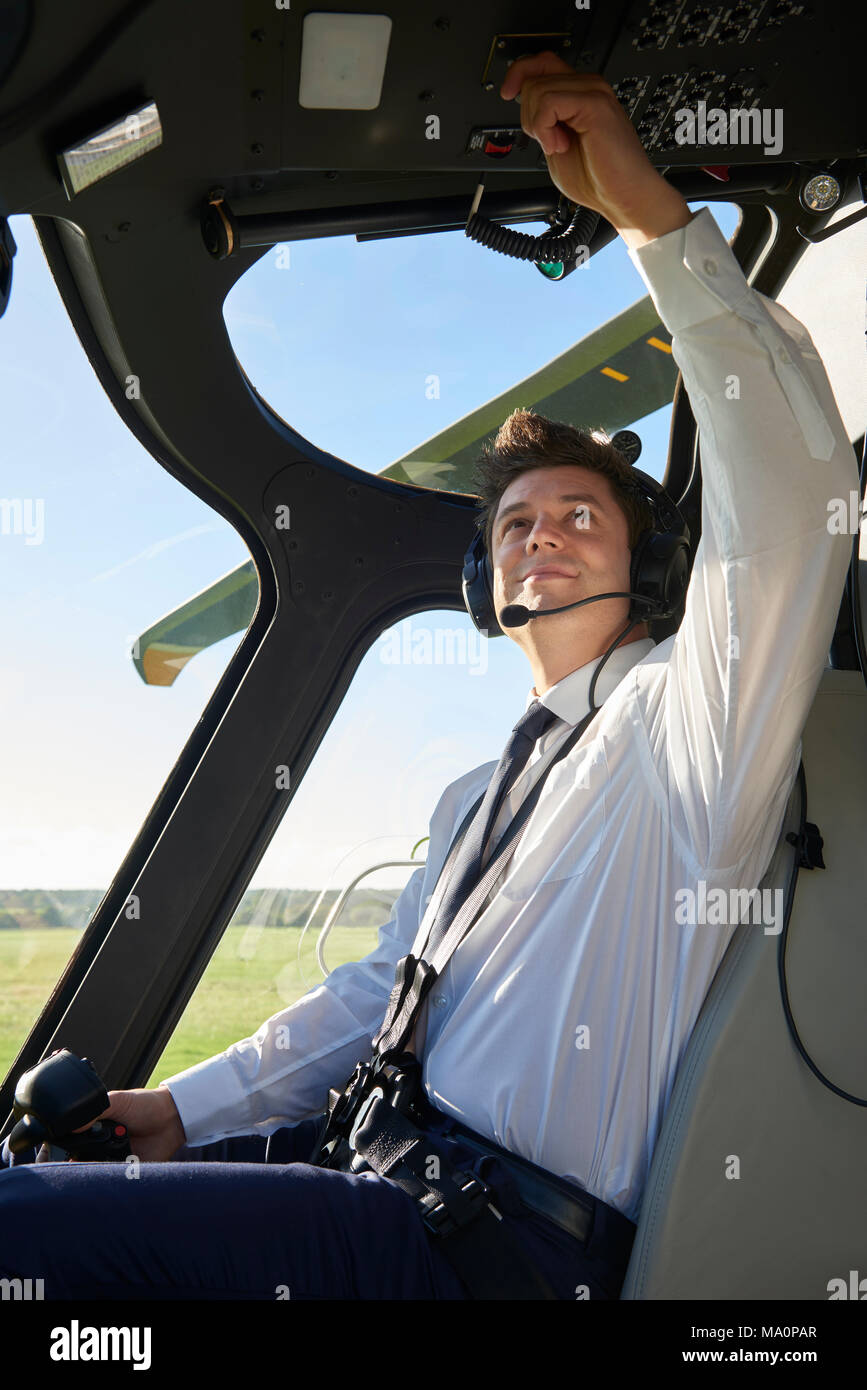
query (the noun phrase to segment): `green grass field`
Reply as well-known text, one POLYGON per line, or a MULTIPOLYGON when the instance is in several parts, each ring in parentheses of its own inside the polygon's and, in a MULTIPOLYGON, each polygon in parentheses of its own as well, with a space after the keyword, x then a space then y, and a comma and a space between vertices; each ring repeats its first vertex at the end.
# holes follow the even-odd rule
MULTIPOLYGON (((288 1006, 323 981, 315 956, 315 933, 308 932, 303 941, 300 966, 298 959, 299 928, 249 927, 228 927, 147 1085, 154 1088, 164 1079, 224 1050, 228 1045, 254 1033, 264 1020, 288 1006)), ((4 1077, 83 933, 73 928, 0 931, 0 979, 4 983, 0 1008, 0 1074, 4 1077)), ((326 944, 326 963, 330 971, 343 962, 363 957, 376 946, 378 928, 335 927, 326 944)))

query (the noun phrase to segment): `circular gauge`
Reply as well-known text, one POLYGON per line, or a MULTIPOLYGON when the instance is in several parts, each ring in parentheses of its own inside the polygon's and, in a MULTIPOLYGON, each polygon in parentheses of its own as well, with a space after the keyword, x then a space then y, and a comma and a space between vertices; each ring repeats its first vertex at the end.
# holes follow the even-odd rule
POLYGON ((835 206, 841 197, 841 190, 839 182, 831 174, 821 173, 813 176, 803 185, 799 196, 803 207, 807 210, 818 212, 826 212, 835 206))

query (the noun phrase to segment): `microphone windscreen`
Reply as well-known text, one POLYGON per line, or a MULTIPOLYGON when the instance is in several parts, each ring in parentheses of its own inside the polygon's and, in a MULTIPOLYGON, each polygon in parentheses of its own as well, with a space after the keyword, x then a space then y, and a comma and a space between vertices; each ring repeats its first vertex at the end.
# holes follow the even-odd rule
POLYGON ((499 620, 501 626, 510 627, 510 628, 524 625, 529 621, 530 615, 530 610, 525 606, 518 604, 512 604, 506 606, 502 611, 499 620))

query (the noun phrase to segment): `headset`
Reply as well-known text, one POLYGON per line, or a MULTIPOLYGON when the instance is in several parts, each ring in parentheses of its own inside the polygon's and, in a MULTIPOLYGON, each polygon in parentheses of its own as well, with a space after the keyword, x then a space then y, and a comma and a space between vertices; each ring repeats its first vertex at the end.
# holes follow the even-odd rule
MULTIPOLYGON (((630 592, 606 593, 555 609, 528 610, 520 605, 509 605, 502 611, 506 627, 522 626, 530 618, 562 611, 596 599, 625 596, 631 599, 629 611, 630 627, 637 621, 670 618, 677 610, 685 594, 689 577, 690 531, 678 507, 658 482, 631 465, 632 489, 643 494, 650 506, 655 525, 641 533, 632 552, 630 571, 630 592)), ((464 558, 462 588, 465 605, 476 628, 490 637, 504 635, 494 607, 492 570, 483 532, 480 528, 464 558)), ((641 442, 632 432, 622 431, 622 435, 630 435, 630 448, 635 458, 641 442)), ((611 442, 619 448, 620 435, 615 435, 611 442)))

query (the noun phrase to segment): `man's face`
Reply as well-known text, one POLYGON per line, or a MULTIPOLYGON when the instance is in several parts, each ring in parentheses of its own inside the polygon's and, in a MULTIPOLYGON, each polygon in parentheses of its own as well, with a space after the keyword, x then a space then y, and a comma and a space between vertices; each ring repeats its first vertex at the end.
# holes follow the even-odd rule
MULTIPOLYGON (((606 477, 580 466, 564 465, 529 470, 510 484, 500 500, 492 530, 491 559, 494 575, 494 597, 497 614, 506 604, 518 602, 532 609, 557 607, 594 594, 629 589, 630 554, 628 524, 606 477)), ((624 598, 605 606, 615 619, 628 612, 629 600, 624 598)))

